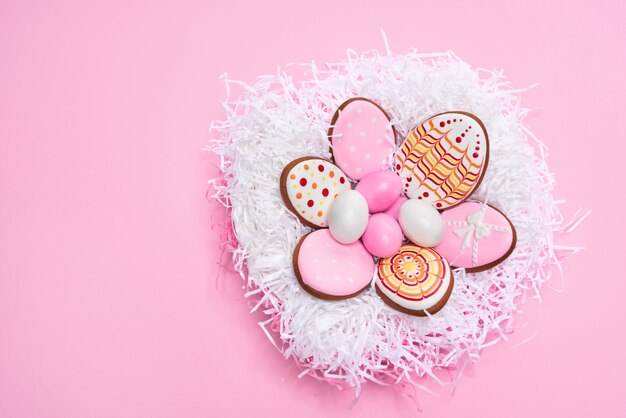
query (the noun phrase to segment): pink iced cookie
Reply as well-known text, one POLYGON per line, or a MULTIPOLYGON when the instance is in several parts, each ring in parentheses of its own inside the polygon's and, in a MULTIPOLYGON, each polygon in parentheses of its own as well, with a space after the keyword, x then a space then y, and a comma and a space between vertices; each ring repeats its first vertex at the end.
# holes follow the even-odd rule
POLYGON ((376 103, 364 98, 352 98, 341 105, 333 116, 328 134, 329 139, 332 145, 332 151, 335 163, 350 177, 355 180, 359 180, 367 174, 376 171, 390 168, 390 162, 395 149, 395 138, 394 131, 389 122, 390 118, 376 103))
POLYGON ((488 269, 504 261, 512 252, 516 243, 516 230, 508 218, 494 207, 477 202, 469 201, 461 204, 442 213, 444 224, 444 238, 434 249, 444 256, 452 266, 465 268, 469 272, 476 272, 488 269))
POLYGON ((375 266, 372 258, 360 241, 347 245, 337 242, 330 234, 329 229, 322 229, 313 232, 303 237, 298 244, 294 252, 293 259, 294 272, 302 287, 308 292, 314 296, 326 299, 338 300, 356 296, 369 286, 373 278, 375 266))

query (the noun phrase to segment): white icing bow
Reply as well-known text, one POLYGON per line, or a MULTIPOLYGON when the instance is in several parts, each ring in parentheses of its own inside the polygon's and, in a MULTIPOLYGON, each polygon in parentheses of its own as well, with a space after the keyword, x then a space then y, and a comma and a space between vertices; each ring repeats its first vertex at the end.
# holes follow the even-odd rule
POLYGON ((455 230, 454 232, 458 237, 464 236, 462 243, 462 250, 469 248, 471 244, 471 239, 472 235, 478 240, 483 239, 489 236, 490 231, 487 225, 483 224, 484 210, 482 209, 475 213, 468 215, 466 225, 464 228, 455 230))
POLYGON ((458 236, 463 238, 461 245, 461 251, 471 247, 471 243, 472 235, 474 238, 474 246, 472 250, 472 261, 473 265, 478 265, 478 241, 483 239, 489 236, 491 230, 502 232, 508 232, 507 228, 501 226, 483 223, 486 206, 485 206, 476 212, 467 216, 466 221, 457 222, 453 221, 444 222, 444 225, 449 226, 459 226, 463 228, 452 231, 458 236))

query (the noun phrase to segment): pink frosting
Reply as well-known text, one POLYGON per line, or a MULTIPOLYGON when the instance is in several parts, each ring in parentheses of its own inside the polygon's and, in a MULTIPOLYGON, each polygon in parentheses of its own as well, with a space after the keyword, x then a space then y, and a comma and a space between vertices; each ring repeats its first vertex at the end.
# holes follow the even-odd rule
POLYGON ((360 241, 347 245, 337 242, 330 234, 329 229, 322 229, 309 234, 301 245, 297 262, 301 278, 304 283, 319 292, 334 296, 344 296, 352 294, 366 287, 371 281, 374 274, 375 266, 372 258, 360 241))
POLYGON ((461 204, 442 213, 444 224, 444 237, 441 243, 434 249, 447 259, 452 266, 465 268, 480 267, 494 262, 506 254, 513 242, 513 231, 507 219, 499 212, 491 207, 481 203, 468 201, 461 204))
POLYGON ((386 114, 374 104, 366 100, 356 99, 341 109, 339 115, 334 124, 331 140, 333 148, 333 155, 336 163, 348 176, 355 180, 359 180, 367 174, 376 171, 390 168, 390 164, 395 148, 395 140, 393 132, 386 114))

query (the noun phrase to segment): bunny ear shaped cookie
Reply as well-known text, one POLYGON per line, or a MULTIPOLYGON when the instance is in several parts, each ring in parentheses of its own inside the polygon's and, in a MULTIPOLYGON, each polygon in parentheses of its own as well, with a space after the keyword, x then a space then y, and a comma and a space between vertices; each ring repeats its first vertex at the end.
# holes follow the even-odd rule
POLYGON ((390 162, 396 147, 395 142, 395 133, 390 123, 390 118, 380 106, 368 99, 357 97, 348 100, 342 104, 334 114, 328 134, 329 139, 332 145, 331 149, 335 163, 353 180, 359 180, 369 173, 389 168, 390 162))
POLYGON ((452 207, 467 199, 476 189, 482 180, 488 163, 489 153, 489 144, 486 130, 480 119, 469 113, 457 111, 435 115, 411 131, 398 150, 395 159, 395 169, 403 182, 405 194, 409 197, 428 201, 440 210, 452 207))

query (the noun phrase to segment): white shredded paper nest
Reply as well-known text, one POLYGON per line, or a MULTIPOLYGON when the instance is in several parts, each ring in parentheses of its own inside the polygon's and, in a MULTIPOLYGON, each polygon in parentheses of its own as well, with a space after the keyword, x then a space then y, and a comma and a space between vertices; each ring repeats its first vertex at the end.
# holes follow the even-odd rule
POLYGON ((384 54, 374 51, 358 54, 350 50, 345 61, 319 66, 314 63, 304 65, 306 80, 297 82, 286 71, 279 69, 276 74, 260 77, 253 85, 225 79, 227 99, 224 103, 226 119, 212 122, 209 149, 220 157, 222 177, 210 181, 214 196, 228 208, 233 222, 227 228, 226 244, 233 255, 234 267, 245 281, 253 312, 260 309, 268 318, 259 323, 272 343, 288 358, 292 358, 302 369, 300 376, 310 375, 341 387, 354 387, 358 392, 367 381, 390 385, 408 383, 421 387, 420 381, 429 377, 442 384, 454 384, 466 362, 478 360, 482 348, 507 338, 515 312, 527 297, 540 297, 539 290, 550 278, 552 267, 570 249, 554 245, 553 234, 566 228, 552 194, 554 179, 546 164, 546 149, 522 123, 529 110, 520 107, 520 90, 512 89, 500 71, 475 70, 451 52, 431 54, 418 53, 392 54, 388 48, 384 54), (490 140, 490 159, 484 180, 473 196, 502 210, 517 228, 517 247, 507 260, 493 269, 473 274, 455 270, 455 286, 447 306, 434 316, 423 318, 401 314, 385 304, 372 288, 354 298, 337 302, 317 299, 301 289, 292 269, 292 253, 299 239, 309 231, 283 204, 279 190, 279 175, 286 164, 301 156, 330 157, 327 133, 332 115, 340 104, 355 95, 373 99, 391 116, 399 144, 410 130, 433 114, 460 109, 475 114, 485 123, 490 140), (229 97, 233 85, 244 92, 238 98, 229 97), (443 370, 457 369, 452 378, 442 379, 443 370))

